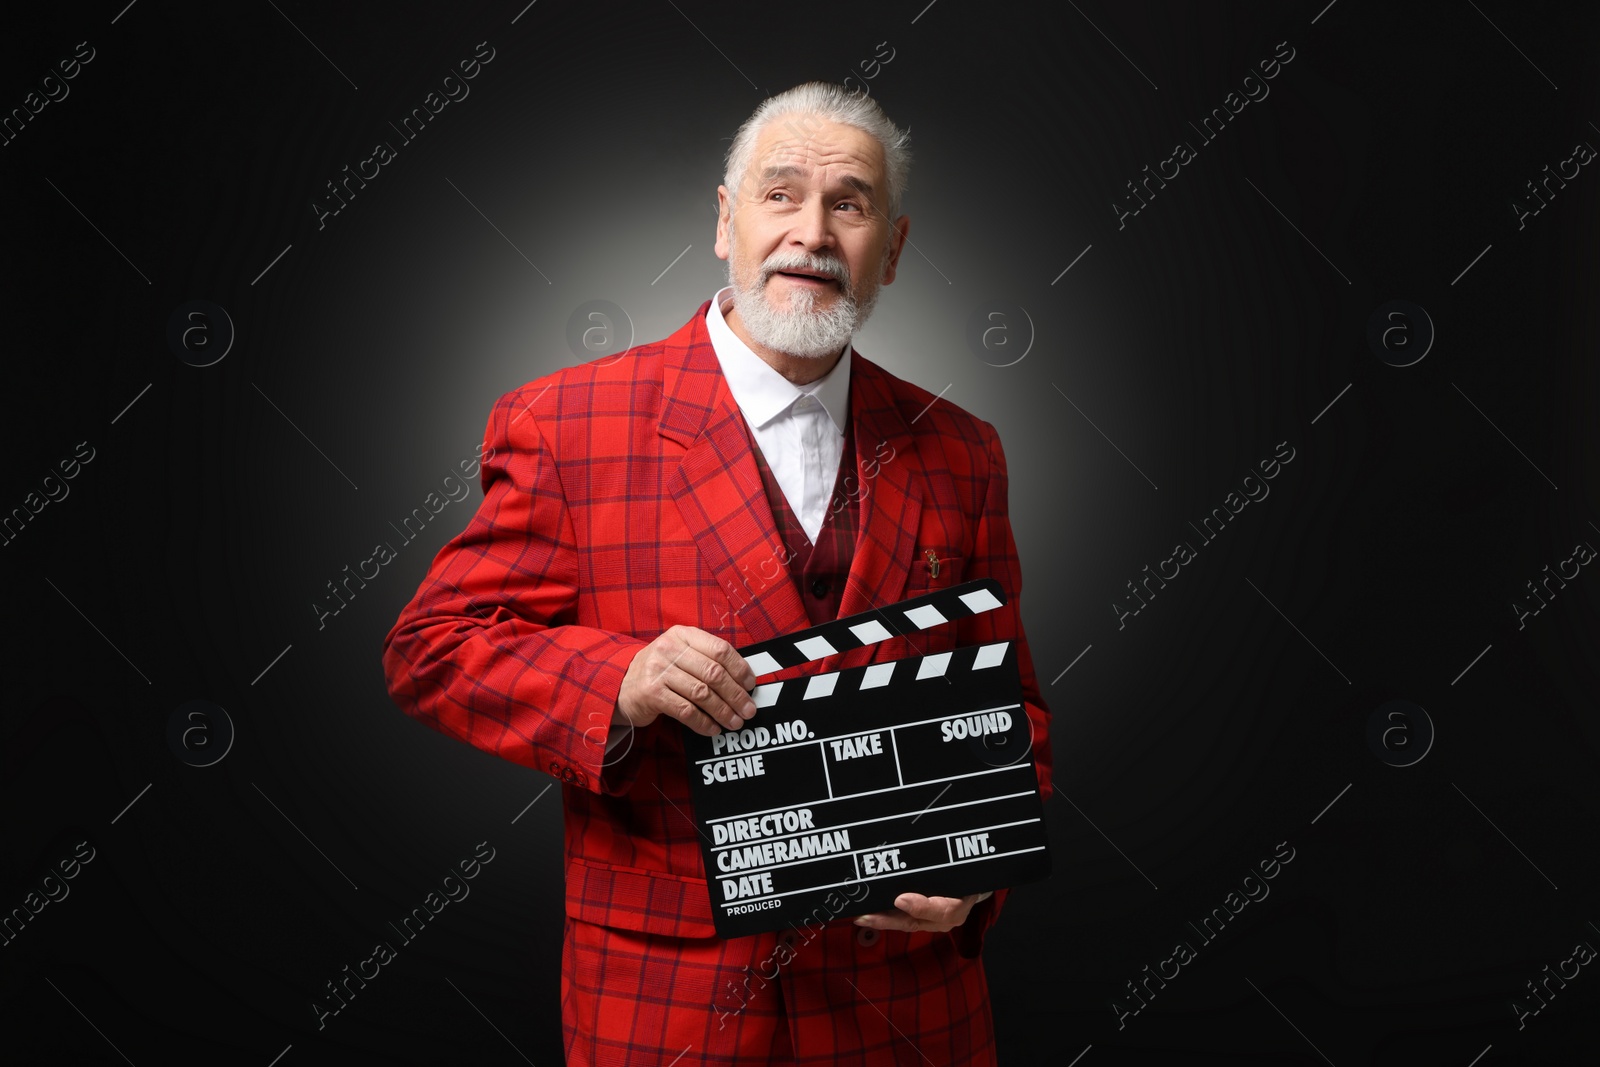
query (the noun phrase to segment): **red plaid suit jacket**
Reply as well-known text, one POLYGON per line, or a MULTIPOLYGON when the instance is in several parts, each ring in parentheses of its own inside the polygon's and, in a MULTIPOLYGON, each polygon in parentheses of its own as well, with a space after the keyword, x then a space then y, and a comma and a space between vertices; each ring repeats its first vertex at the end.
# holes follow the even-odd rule
MULTIPOLYGON (((682 723, 664 717, 620 744, 607 762, 605 742, 623 676, 636 651, 674 624, 694 625, 741 646, 810 626, 795 584, 781 566, 784 555, 748 438, 705 328, 706 303, 672 337, 612 357, 557 371, 501 397, 488 420, 481 479, 485 498, 467 528, 444 547, 385 641, 384 664, 391 695, 405 712, 448 735, 563 781, 567 915, 601 926, 682 937, 715 936, 681 744, 682 723)), ((1020 617, 1021 572, 1007 515, 1007 472, 999 439, 993 426, 856 355, 851 359, 850 408, 862 485, 859 538, 840 608, 840 618, 978 577, 996 577, 1010 598, 1004 608, 776 674, 786 678, 998 640, 1016 640, 1041 789, 1051 792, 1047 708, 1041 698, 1020 617), (940 562, 936 578, 927 562, 930 550, 940 562)), ((1007 894, 999 887, 952 935, 961 956, 975 957, 1007 894)))

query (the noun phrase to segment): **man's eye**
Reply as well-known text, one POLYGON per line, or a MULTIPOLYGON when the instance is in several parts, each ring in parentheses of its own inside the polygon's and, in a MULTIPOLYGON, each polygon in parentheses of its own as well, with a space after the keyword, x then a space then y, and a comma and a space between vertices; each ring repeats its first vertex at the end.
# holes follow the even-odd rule
POLYGON ((860 206, 854 202, 846 201, 837 206, 844 208, 849 208, 855 211, 859 212, 862 210, 860 206))
POLYGON ((787 199, 787 194, 785 193, 775 191, 770 193, 768 197, 769 200, 775 197, 782 197, 787 199))

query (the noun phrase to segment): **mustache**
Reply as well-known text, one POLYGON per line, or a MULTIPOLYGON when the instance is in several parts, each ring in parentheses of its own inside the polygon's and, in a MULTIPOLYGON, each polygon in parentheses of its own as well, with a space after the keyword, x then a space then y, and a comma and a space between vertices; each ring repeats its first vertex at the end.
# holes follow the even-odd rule
POLYGON ((764 262, 761 269, 761 283, 763 287, 774 273, 786 271, 804 270, 826 275, 848 290, 851 283, 849 266, 841 259, 830 255, 814 255, 802 253, 776 253, 764 262))

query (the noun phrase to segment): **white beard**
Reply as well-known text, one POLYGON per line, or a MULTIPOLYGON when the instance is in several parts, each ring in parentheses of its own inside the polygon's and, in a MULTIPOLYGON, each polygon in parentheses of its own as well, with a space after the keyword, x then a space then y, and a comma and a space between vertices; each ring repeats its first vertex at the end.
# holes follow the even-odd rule
POLYGON ((849 269, 843 260, 829 254, 775 253, 761 266, 754 289, 743 289, 732 271, 737 249, 730 230, 729 281, 734 291, 733 303, 746 330, 756 342, 775 351, 798 358, 819 359, 836 356, 872 313, 880 290, 882 275, 858 303, 850 283, 849 269), (767 292, 767 280, 777 271, 801 268, 832 274, 841 287, 839 296, 831 305, 818 311, 816 291, 791 290, 787 310, 774 309, 767 292))

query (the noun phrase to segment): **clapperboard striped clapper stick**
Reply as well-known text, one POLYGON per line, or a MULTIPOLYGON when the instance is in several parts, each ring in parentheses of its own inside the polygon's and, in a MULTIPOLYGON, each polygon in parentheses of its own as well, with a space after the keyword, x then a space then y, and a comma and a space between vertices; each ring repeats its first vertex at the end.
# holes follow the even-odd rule
MULTIPOLYGON (((958 896, 1044 879, 1051 871, 1029 721, 1025 712, 1015 642, 1004 641, 757 685, 751 695, 760 710, 742 729, 710 737, 684 732, 692 794, 716 930, 721 937, 741 936, 891 909, 900 892, 958 896)), ((985 578, 739 649, 759 676, 995 609, 1006 602, 998 582, 985 578)))

